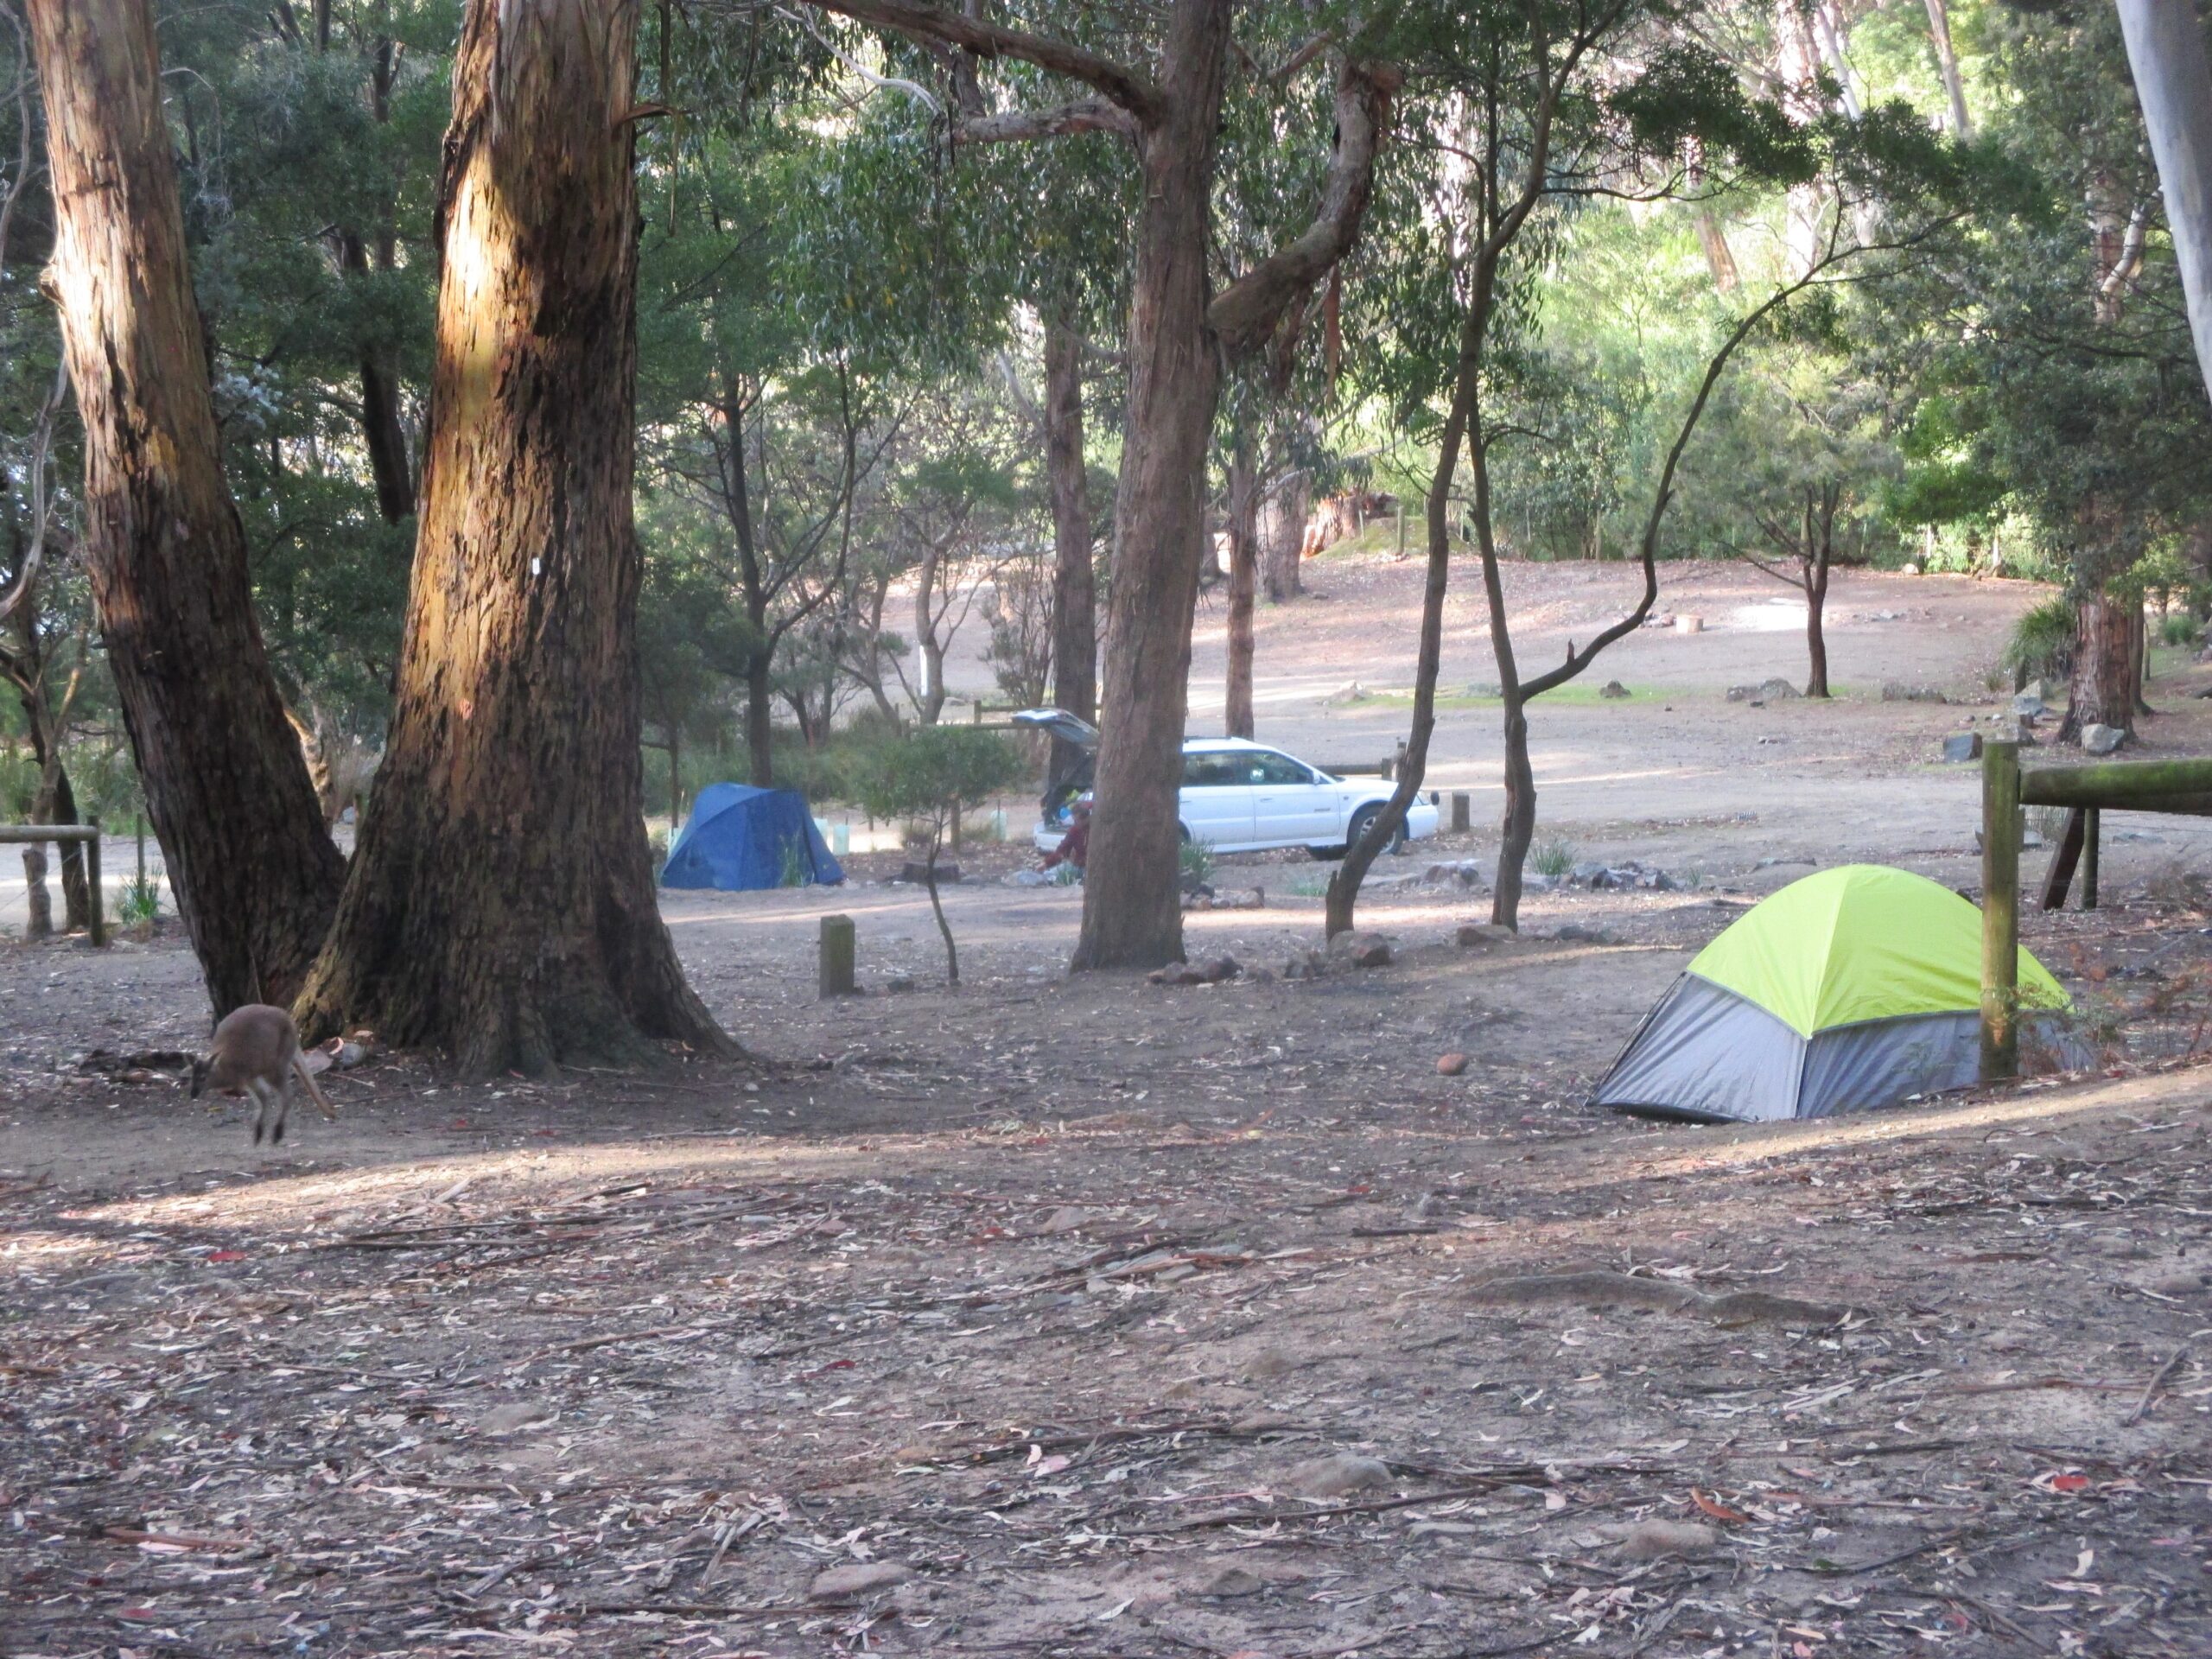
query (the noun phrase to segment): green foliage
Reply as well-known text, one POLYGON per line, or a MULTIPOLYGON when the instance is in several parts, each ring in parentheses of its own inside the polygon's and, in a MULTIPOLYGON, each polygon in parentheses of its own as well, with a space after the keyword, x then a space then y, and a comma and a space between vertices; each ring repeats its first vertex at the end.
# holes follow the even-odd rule
POLYGON ((160 882, 154 878, 135 878, 122 888, 118 912, 118 921, 126 925, 153 922, 162 915, 160 882))
POLYGON ((779 847, 779 887, 789 888, 810 885, 812 881, 811 862, 805 848, 795 838, 787 838, 779 847))
POLYGON ((1197 837, 1183 840, 1179 848, 1179 865, 1182 884, 1186 891, 1211 883, 1217 862, 1211 847, 1197 837))
POLYGON ((929 825, 935 846, 943 844, 956 818, 1015 786, 1026 776, 1027 767, 1016 747, 997 732, 968 727, 941 726, 919 728, 904 736, 877 741, 858 758, 852 780, 856 801, 870 817, 890 822, 912 817, 929 825))
POLYGON ((2159 626, 2159 637, 2162 643, 2170 646, 2194 647, 2202 644, 2204 625, 2198 618, 2186 613, 2172 613, 2162 618, 2159 626))
POLYGON ((2016 674, 2055 680, 2066 679, 2077 633, 2074 605, 2063 595, 2049 598, 2022 613, 2012 627, 2003 652, 2003 664, 2016 674))
POLYGON ((1539 874, 1555 880, 1572 873, 1577 860, 1578 849, 1573 842, 1554 836, 1537 843, 1530 849, 1529 865, 1539 874))

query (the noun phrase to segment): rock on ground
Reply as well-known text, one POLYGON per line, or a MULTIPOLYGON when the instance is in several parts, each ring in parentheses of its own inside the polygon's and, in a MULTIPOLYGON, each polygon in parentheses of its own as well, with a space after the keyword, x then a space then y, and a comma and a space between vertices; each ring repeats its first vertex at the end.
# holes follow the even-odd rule
POLYGON ((1370 968, 1387 965, 1391 960, 1391 949, 1384 936, 1371 931, 1356 931, 1335 936, 1329 943, 1330 954, 1346 961, 1355 967, 1370 968))
POLYGON ((2082 747, 2088 753, 2102 755, 2115 753, 2126 742, 2126 734, 2120 728, 2100 723, 2092 723, 2082 727, 2080 738, 2082 747))

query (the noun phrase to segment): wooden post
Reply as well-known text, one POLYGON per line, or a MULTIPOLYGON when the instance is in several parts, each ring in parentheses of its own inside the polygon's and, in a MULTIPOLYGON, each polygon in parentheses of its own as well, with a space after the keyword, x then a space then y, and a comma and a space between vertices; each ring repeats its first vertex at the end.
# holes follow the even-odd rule
POLYGON ((2052 857, 2039 907, 2047 912, 2063 908, 2082 852, 2084 839, 2087 808, 2076 808, 2069 810, 2063 836, 2052 857))
POLYGON ((1980 1048, 1980 1077, 1985 1084, 2016 1075, 2018 1062, 2018 913, 2020 826, 2018 744, 2012 741, 1993 741, 1985 746, 1983 768, 1982 890, 1982 958, 1980 1048))
POLYGON ((88 824, 92 833, 85 841, 89 908, 90 944, 102 947, 110 942, 104 919, 104 895, 101 859, 99 824, 96 818, 88 824))
POLYGON ((1467 791, 1455 791, 1451 796, 1450 826, 1452 832, 1466 832, 1471 829, 1471 797, 1467 791))
POLYGON ((819 995, 823 999, 855 994, 856 933, 854 921, 849 915, 835 914, 823 917, 820 925, 819 963, 819 995))
POLYGON ((1400 499, 1395 509, 1395 559, 1402 561, 1406 557, 1406 521, 1403 500, 1400 499))
POLYGON ((2101 809, 2092 807, 2085 810, 2085 831, 2082 874, 2082 907, 2086 912, 2098 909, 2099 859, 2101 822, 2101 809))
POLYGON ((43 846, 26 844, 22 854, 27 888, 29 911, 25 939, 34 941, 48 938, 54 932, 51 898, 46 885, 48 861, 43 846))

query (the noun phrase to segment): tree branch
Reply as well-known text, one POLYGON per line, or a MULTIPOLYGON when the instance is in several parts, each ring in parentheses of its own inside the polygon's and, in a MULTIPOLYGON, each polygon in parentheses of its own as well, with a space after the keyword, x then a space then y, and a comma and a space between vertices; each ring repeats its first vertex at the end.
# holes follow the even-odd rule
POLYGON ((1340 73, 1335 101, 1337 139, 1322 200, 1313 224, 1300 237, 1259 264, 1211 302, 1207 322, 1231 355, 1241 355, 1266 343, 1289 305, 1348 253, 1355 242, 1371 194, 1376 157, 1388 118, 1390 97, 1403 80, 1402 72, 1394 66, 1347 61, 1340 73))
POLYGON ((1159 89, 1146 77, 1119 63, 1073 45, 907 0, 810 0, 817 8, 915 39, 965 49, 982 58, 1011 57, 1089 84, 1143 124, 1155 124, 1165 115, 1165 101, 1159 89))
POLYGON ((1026 141, 1096 131, 1109 131, 1134 139, 1140 130, 1138 118, 1116 102, 1103 97, 1077 100, 1056 108, 1039 111, 1019 111, 977 116, 957 123, 951 132, 954 144, 1026 141))

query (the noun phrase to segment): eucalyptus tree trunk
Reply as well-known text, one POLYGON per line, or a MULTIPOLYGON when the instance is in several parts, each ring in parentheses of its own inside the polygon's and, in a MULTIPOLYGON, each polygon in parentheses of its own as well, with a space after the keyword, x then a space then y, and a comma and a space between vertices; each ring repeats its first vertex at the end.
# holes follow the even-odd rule
POLYGON ((1824 629, 1824 609, 1832 565, 1834 517, 1840 497, 1840 486, 1823 486, 1817 498, 1808 486, 1802 579, 1807 602, 1807 638, 1808 655, 1808 697, 1827 699, 1831 696, 1824 629))
POLYGON ((660 1058, 654 1039, 725 1051, 730 1046, 686 983, 658 912, 643 810, 640 697, 633 626, 641 564, 632 518, 637 224, 632 153, 636 7, 624 0, 471 0, 461 30, 437 212, 442 255, 430 423, 411 593, 389 746, 334 932, 300 1006, 311 1031, 365 1022, 391 1043, 446 1048, 467 1074, 545 1073, 562 1062, 637 1063, 660 1058))
POLYGON ((1971 139, 1973 133, 1958 63, 1951 36, 1946 0, 1925 0, 1933 45, 1948 104, 1951 135, 1961 143, 1971 139))
POLYGON ((146 0, 30 0, 28 9, 47 112, 55 240, 48 280, 58 300, 67 360, 85 432, 84 557, 121 708, 172 887, 218 1016, 245 1002, 290 1001, 321 943, 343 879, 343 861, 325 831, 310 780, 269 668, 252 607, 244 531, 225 482, 200 321, 193 298, 151 10, 146 0))
POLYGON ((1138 138, 1143 194, 1137 226, 1128 339, 1129 401, 1116 507, 1116 542, 1105 645, 1105 684, 1083 922, 1072 964, 1077 969, 1156 966, 1182 955, 1179 852, 1180 749, 1187 715, 1192 620, 1205 536, 1205 458, 1217 403, 1220 354, 1209 326, 1206 264, 1213 151, 1224 92, 1232 10, 1227 0, 1180 0, 1173 15, 1162 57, 1164 109, 1138 138))
POLYGON ((2119 0, 2117 5, 2139 99, 2158 168, 2201 374, 2212 385, 2212 76, 2197 10, 2187 0, 2119 0))
POLYGON ((1272 603, 1286 602, 1302 593, 1301 552, 1310 500, 1310 482, 1301 468, 1268 493, 1259 507, 1257 531, 1262 550, 1262 580, 1267 598, 1272 603))
POLYGON ((1095 721, 1096 711, 1096 588, 1087 473, 1085 467, 1082 367, 1083 338, 1070 323, 1056 321, 1047 325, 1045 344, 1046 393, 1044 412, 1046 456, 1054 531, 1054 559, 1051 656, 1054 704, 1086 721, 1095 721))
POLYGON ((1230 568, 1229 571, 1224 730, 1227 736, 1252 740, 1255 734, 1254 683, 1255 630, 1257 564, 1257 480, 1252 438, 1241 424, 1234 439, 1229 484, 1229 527, 1230 568))
POLYGON ((2140 690, 2140 598, 2100 590, 2077 601, 2077 630, 2069 689, 2069 703, 2060 733, 2062 741, 2077 741, 2084 727, 2099 723, 2133 734, 2140 690))
POLYGON ((935 543, 926 543, 918 568, 914 602, 915 643, 920 658, 921 683, 915 698, 918 723, 925 727, 938 724, 948 696, 944 680, 944 642, 938 632, 938 587, 943 572, 944 550, 935 543))

